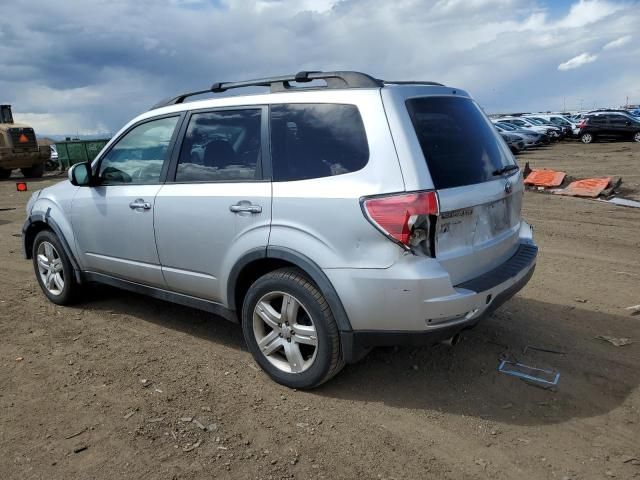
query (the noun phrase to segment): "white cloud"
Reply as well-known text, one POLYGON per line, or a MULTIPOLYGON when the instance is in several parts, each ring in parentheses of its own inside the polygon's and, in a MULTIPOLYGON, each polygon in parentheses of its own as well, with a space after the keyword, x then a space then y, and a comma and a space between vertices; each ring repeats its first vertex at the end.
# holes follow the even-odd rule
MULTIPOLYGON (((576 0, 566 9, 546 0, 225 0, 173 0, 160 4, 155 0, 64 0, 13 0, 13 15, 0 17, 0 103, 14 103, 14 113, 31 112, 35 127, 45 133, 69 133, 99 131, 104 124, 112 131, 163 98, 208 86, 215 81, 228 81, 320 69, 349 69, 365 71, 381 78, 433 80, 468 90, 489 111, 557 108, 557 96, 574 105, 582 98, 586 104, 621 101, 608 96, 615 78, 624 77, 627 85, 640 85, 639 49, 626 39, 625 48, 598 55, 598 68, 578 79, 562 72, 592 62, 606 43, 635 35, 640 19, 638 4, 623 0, 576 0), (22 47, 29 44, 29 56, 22 47), (36 18, 26 12, 38 11, 36 18)), ((626 86, 623 95, 635 95, 634 90, 626 86)))
POLYGON ((41 113, 28 113, 23 112, 14 114, 14 120, 19 123, 23 123, 32 126, 39 135, 103 135, 110 133, 110 129, 105 124, 101 123, 88 127, 85 119, 82 114, 69 112, 61 114, 41 113))
POLYGON ((566 17, 557 23, 557 27, 562 28, 579 28, 596 22, 624 8, 624 5, 602 0, 579 0, 579 2, 572 5, 569 12, 566 17))
POLYGON ((603 50, 607 50, 621 47, 627 44, 631 41, 632 37, 631 35, 626 35, 621 37, 606 44, 603 48, 603 50))
POLYGON ((558 66, 558 70, 563 71, 574 69, 578 68, 589 63, 591 63, 597 60, 598 56, 594 54, 584 53, 578 55, 563 63, 558 66))

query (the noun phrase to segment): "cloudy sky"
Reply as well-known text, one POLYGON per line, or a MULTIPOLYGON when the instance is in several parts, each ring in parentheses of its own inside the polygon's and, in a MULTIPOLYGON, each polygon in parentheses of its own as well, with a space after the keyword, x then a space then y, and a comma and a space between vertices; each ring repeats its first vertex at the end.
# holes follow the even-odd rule
POLYGON ((434 80, 469 90, 489 112, 552 109, 621 105, 628 95, 630 102, 640 103, 640 2, 628 0, 245 0, 12 0, 0 18, 0 103, 13 103, 15 119, 30 122, 41 134, 86 134, 117 131, 126 121, 163 98, 185 91, 206 87, 215 81, 236 80, 308 70, 348 69, 364 71, 380 78, 434 80))

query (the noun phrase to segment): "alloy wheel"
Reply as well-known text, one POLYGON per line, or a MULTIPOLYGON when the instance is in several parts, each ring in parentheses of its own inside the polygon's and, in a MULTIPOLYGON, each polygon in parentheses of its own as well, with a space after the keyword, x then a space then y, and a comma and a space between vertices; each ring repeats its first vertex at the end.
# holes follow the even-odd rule
POLYGON ((592 135, 590 134, 584 134, 581 139, 583 143, 591 143, 592 139, 592 135))
POLYGON ((253 314, 253 331, 259 350, 271 364, 280 370, 287 373, 301 373, 309 369, 315 360, 318 348, 318 339, 313 319, 301 302, 291 294, 280 292, 270 292, 262 297, 256 304, 253 314))
POLYGON ((49 293, 56 296, 61 294, 64 289, 64 275, 62 259, 54 246, 50 242, 44 241, 38 246, 37 253, 37 262, 39 274, 43 284, 49 293))
POLYGON ((634 141, 636 142, 640 142, 640 132, 636 132, 634 136, 634 141))

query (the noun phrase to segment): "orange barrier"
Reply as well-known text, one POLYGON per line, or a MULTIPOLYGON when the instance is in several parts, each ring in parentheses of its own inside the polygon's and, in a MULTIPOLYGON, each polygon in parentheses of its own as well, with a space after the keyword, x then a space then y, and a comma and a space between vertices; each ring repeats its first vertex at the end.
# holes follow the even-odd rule
POLYGON ((602 178, 591 178, 572 182, 564 189, 554 192, 554 193, 562 195, 593 197, 597 197, 609 185, 611 178, 609 177, 602 178))
POLYGON ((530 185, 548 187, 557 187, 561 185, 566 175, 565 172, 550 170, 539 170, 533 169, 524 181, 524 185, 530 185))

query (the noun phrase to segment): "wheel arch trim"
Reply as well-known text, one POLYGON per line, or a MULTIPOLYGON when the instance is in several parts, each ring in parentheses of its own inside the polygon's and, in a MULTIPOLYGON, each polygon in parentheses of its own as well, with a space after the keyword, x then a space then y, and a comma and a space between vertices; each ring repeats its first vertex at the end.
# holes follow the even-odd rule
POLYGON ((268 247, 251 250, 238 260, 230 272, 228 279, 227 304, 231 310, 238 311, 236 303, 236 286, 241 273, 244 269, 257 260, 268 259, 283 260, 294 265, 302 270, 317 285, 330 307, 339 329, 342 332, 351 332, 352 328, 344 307, 336 291, 329 279, 319 266, 312 260, 299 252, 285 247, 269 246, 268 247))
POLYGON ((81 271, 78 263, 61 229, 55 221, 50 217, 51 207, 49 207, 45 213, 32 213, 25 222, 22 228, 22 242, 23 256, 27 259, 32 259, 32 244, 28 246, 29 240, 29 234, 35 227, 35 223, 43 223, 48 227, 56 234, 65 253, 69 259, 73 269, 76 280, 79 284, 81 281, 81 271))

